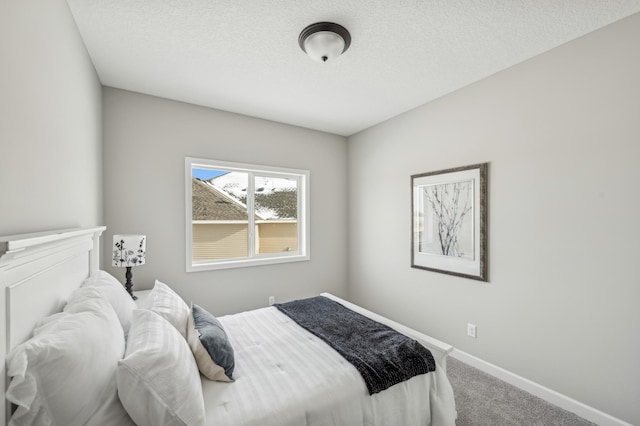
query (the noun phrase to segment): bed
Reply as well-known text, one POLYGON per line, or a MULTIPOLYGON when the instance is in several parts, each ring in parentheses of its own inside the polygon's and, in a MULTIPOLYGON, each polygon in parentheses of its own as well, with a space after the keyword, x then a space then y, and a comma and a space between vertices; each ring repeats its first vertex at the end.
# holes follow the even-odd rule
POLYGON ((3 355, 1 424, 9 424, 12 415, 14 424, 46 424, 47 410, 55 411, 57 406, 66 424, 154 424, 296 426, 309 425, 453 425, 456 417, 453 393, 446 376, 446 356, 453 349, 448 345, 361 308, 331 294, 318 296, 401 332, 428 348, 435 362, 435 371, 418 375, 372 394, 357 370, 323 340, 302 327, 278 307, 270 307, 217 318, 233 350, 234 367, 231 379, 223 363, 212 362, 197 336, 203 338, 200 317, 194 314, 197 306, 187 306, 165 283, 157 282, 152 290, 139 293, 138 305, 131 300, 119 299, 125 292, 121 285, 115 290, 106 283, 114 278, 99 269, 99 239, 105 227, 56 231, 0 238, 0 304, 6 307, 6 313, 0 317, 0 350, 3 355), (76 392, 87 400, 101 402, 79 404, 55 397, 32 397, 27 404, 28 361, 35 366, 32 358, 22 356, 24 346, 36 351, 43 345, 31 344, 51 329, 61 327, 73 337, 77 323, 97 329, 98 333, 82 333, 82 345, 66 345, 73 354, 84 358, 92 349, 92 336, 104 346, 90 356, 107 367, 73 361, 77 371, 60 377, 62 369, 47 363, 40 366, 55 386, 71 386, 64 397, 69 400, 76 392), (74 373, 91 380, 73 381, 74 373), (98 392, 92 383, 105 383, 98 392), (125 326, 125 313, 130 322, 125 326), (172 394, 167 388, 178 390, 172 394))

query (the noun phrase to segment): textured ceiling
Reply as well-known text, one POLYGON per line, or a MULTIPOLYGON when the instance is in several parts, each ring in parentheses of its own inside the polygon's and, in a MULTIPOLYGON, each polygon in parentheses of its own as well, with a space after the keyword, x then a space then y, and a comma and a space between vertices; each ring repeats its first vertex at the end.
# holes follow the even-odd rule
POLYGON ((67 0, 102 84, 109 86, 347 136, 367 128, 620 19, 640 11, 640 0, 276 0, 266 1, 210 0, 67 0), (298 46, 298 35, 307 25, 320 21, 333 21, 345 26, 352 35, 351 48, 335 61, 323 64, 311 61, 298 46))

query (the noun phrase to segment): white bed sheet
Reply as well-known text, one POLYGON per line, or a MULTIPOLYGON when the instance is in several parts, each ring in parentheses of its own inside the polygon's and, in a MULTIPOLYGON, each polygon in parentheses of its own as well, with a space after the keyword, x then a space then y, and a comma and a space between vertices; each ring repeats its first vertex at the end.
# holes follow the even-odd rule
POLYGON ((435 372, 418 376, 373 395, 369 395, 364 381, 355 368, 324 342, 302 328, 276 308, 270 307, 219 318, 228 334, 235 351, 236 363, 233 383, 213 382, 203 378, 203 390, 208 426, 334 426, 433 425, 454 425, 456 416, 453 392, 444 370, 438 365, 435 372))

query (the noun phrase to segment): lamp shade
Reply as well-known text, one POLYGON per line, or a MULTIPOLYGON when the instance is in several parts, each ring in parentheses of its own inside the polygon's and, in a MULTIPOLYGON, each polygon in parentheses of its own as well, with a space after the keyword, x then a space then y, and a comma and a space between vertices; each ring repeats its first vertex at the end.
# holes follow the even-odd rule
POLYGON ((302 50, 308 54, 314 60, 320 62, 326 62, 336 58, 349 48, 351 41, 350 33, 341 25, 329 22, 320 22, 307 26, 301 33, 299 37, 299 44, 302 50))
POLYGON ((112 265, 116 267, 129 267, 142 265, 145 263, 146 249, 146 236, 137 234, 118 234, 113 236, 113 261, 112 265))

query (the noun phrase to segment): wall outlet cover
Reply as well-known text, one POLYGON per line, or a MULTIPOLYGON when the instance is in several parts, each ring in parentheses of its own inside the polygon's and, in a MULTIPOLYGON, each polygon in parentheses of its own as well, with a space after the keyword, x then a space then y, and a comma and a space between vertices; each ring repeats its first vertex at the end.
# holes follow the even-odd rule
POLYGON ((468 323, 467 326, 467 335, 470 337, 476 338, 477 337, 477 333, 476 325, 474 324, 468 323))

